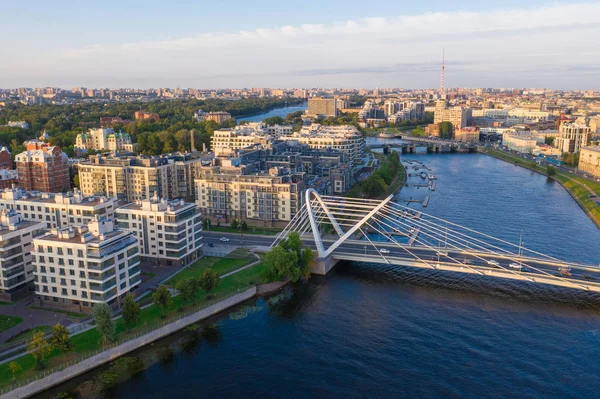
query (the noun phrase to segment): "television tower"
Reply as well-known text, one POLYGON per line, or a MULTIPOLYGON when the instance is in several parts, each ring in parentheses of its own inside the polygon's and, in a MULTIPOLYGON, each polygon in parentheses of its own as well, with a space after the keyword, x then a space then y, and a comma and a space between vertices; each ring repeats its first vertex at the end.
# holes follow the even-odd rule
POLYGON ((443 53, 441 71, 441 81, 440 86, 441 96, 444 96, 444 81, 445 63, 445 49, 443 49, 443 53))

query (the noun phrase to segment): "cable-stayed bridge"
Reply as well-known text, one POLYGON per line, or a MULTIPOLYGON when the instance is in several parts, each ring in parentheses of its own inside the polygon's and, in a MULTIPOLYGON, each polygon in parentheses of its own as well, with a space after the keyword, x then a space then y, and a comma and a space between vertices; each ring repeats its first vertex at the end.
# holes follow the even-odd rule
POLYGON ((589 291, 600 292, 600 267, 562 260, 525 247, 522 243, 512 243, 434 216, 423 213, 391 201, 392 195, 383 200, 361 199, 320 195, 310 188, 305 195, 305 205, 277 237, 272 246, 276 245, 291 232, 298 232, 303 240, 316 250, 318 258, 312 272, 316 274, 325 274, 340 260, 358 261, 424 268, 474 274, 496 278, 512 279, 559 286, 589 291))

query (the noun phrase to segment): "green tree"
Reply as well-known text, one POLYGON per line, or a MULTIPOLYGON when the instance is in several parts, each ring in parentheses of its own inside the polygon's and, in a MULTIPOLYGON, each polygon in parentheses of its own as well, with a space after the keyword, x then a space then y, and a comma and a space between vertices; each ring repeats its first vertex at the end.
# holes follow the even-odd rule
POLYGON ((139 322, 140 318, 140 305, 135 300, 134 295, 130 292, 125 296, 122 308, 123 319, 126 325, 129 326, 133 325, 135 323, 139 322))
POLYGON ((196 295, 198 288, 198 283, 196 279, 192 278, 184 279, 178 281, 176 285, 176 289, 180 292, 185 302, 193 301, 195 304, 196 295))
POLYGON ((236 229, 239 227, 239 223, 237 218, 235 219, 231 222, 231 228, 236 229))
POLYGON ((28 343, 27 347, 27 351, 34 357, 34 368, 38 370, 42 369, 46 360, 52 351, 52 346, 45 338, 45 334, 43 331, 39 331, 33 335, 28 343))
POLYGON ((75 187, 80 188, 80 181, 79 176, 77 173, 73 178, 73 182, 75 187))
POLYGON ((414 137, 421 137, 425 136, 426 133, 425 132, 420 125, 418 127, 412 130, 411 129, 410 135, 414 137))
POLYGON ((555 140, 555 138, 550 136, 546 136, 544 140, 545 144, 549 145, 553 145, 555 140))
POLYGON ((242 221, 241 224, 241 228, 244 232, 245 231, 248 229, 248 225, 247 225, 246 221, 242 221))
POLYGON ((64 325, 57 323, 52 330, 52 335, 49 340, 50 344, 64 352, 67 352, 73 349, 73 346, 70 338, 68 329, 64 325))
POLYGON ((556 175, 556 168, 551 165, 548 165, 546 169, 547 176, 551 177, 556 175))
POLYGON ((96 329, 102 338, 102 343, 105 344, 112 341, 115 335, 115 327, 114 322, 112 318, 112 311, 109 305, 103 302, 95 304, 92 311, 93 315, 96 325, 96 329))
POLYGON ((172 304, 172 297, 170 292, 168 288, 164 285, 160 285, 156 291, 152 293, 152 297, 155 304, 159 307, 161 315, 164 319, 165 314, 165 310, 172 304))
POLYGON ((452 139, 452 124, 449 122, 440 122, 439 124, 438 122, 439 132, 440 138, 445 139, 452 139))
POLYGON ((262 122, 269 126, 276 125, 281 125, 285 122, 283 118, 279 116, 272 116, 274 117, 265 118, 262 122))
POLYGON ((16 376, 16 372, 17 373, 22 370, 22 369, 21 365, 14 361, 12 361, 9 363, 9 367, 12 373, 12 380, 15 380, 16 376))
POLYGON ((208 295, 212 290, 218 286, 220 278, 212 269, 208 268, 202 274, 199 281, 199 285, 208 295))

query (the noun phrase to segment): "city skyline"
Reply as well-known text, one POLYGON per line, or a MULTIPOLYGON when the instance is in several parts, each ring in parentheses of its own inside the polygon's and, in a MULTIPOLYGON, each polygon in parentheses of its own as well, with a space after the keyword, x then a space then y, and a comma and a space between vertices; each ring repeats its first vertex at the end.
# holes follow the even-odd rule
MULTIPOLYGON (((330 13, 311 13, 286 9, 283 5, 261 4, 242 23, 239 15, 248 5, 237 4, 239 11, 216 22, 214 9, 199 15, 200 23, 191 25, 188 11, 173 4, 171 12, 163 14, 163 22, 155 15, 140 14, 140 18, 147 17, 148 27, 137 29, 119 27, 119 17, 82 31, 82 35, 72 35, 80 27, 81 21, 67 21, 44 38, 38 35, 11 39, 6 45, 6 61, 0 67, 0 88, 44 86, 69 87, 194 87, 207 89, 229 87, 380 87, 435 88, 439 86, 442 48, 446 50, 446 87, 544 87, 554 89, 594 89, 600 78, 600 52, 594 49, 594 39, 600 32, 594 18, 600 11, 600 2, 570 4, 533 2, 525 8, 512 1, 505 3, 502 9, 487 8, 463 0, 453 9, 435 2, 426 6, 404 6, 401 11, 386 2, 376 10, 361 14, 349 7, 341 9, 330 22, 330 13)), ((7 8, 9 28, 17 22, 21 11, 14 5, 7 8)), ((103 17, 91 6, 86 10, 77 9, 78 16, 103 17)), ((46 17, 41 6, 32 16, 33 22, 46 17)), ((70 2, 60 2, 50 16, 67 8, 70 2)), ((323 10, 336 6, 328 4, 323 10)))

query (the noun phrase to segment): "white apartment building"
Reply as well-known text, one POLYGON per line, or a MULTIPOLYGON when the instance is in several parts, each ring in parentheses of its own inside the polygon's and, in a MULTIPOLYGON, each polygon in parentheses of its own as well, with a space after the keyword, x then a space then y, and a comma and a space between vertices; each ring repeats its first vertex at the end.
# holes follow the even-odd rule
POLYGON ((582 124, 572 123, 564 123, 559 127, 560 135, 555 140, 555 146, 563 152, 561 153, 574 153, 579 152, 581 147, 587 146, 590 144, 591 136, 591 128, 582 124))
POLYGON ((353 126, 348 125, 334 126, 326 126, 318 124, 312 124, 302 128, 299 132, 295 132, 290 139, 309 146, 310 148, 321 149, 330 148, 334 150, 347 153, 351 161, 355 164, 360 164, 364 153, 365 140, 361 133, 353 126))
POLYGON ((44 223, 23 220, 20 215, 13 210, 8 210, 4 209, 0 211, 0 269, 2 274, 0 280, 0 299, 7 301, 18 299, 26 294, 30 283, 34 280, 32 260, 31 252, 32 248, 32 240, 39 235, 44 233, 46 227, 44 223))
POLYGON ((98 215, 112 218, 119 202, 115 199, 99 196, 86 197, 78 190, 67 193, 45 193, 34 191, 25 191, 18 188, 6 188, 0 192, 0 209, 14 210, 26 220, 43 222, 47 228, 54 228, 82 224, 86 224, 91 221, 98 215))
POLYGON ((88 150, 106 150, 115 152, 116 151, 133 151, 133 146, 131 138, 129 134, 124 132, 116 132, 111 128, 99 128, 97 129, 91 129, 86 133, 81 133, 77 135, 74 148, 79 152, 85 152, 88 150))
POLYGON ((202 255, 202 218, 195 203, 187 203, 181 200, 169 201, 163 199, 153 198, 132 203, 119 208, 116 213, 118 227, 133 232, 138 239, 142 261, 156 265, 171 266, 184 266, 192 263, 202 255))
POLYGON ((34 276, 39 305, 81 312, 90 312, 94 304, 101 302, 120 305, 121 298, 141 283, 140 262, 138 241, 132 232, 115 229, 112 219, 97 217, 86 226, 58 228, 33 240, 34 276))
POLYGON ((231 154, 236 150, 256 146, 270 147, 273 141, 273 137, 263 132, 248 128, 243 130, 239 129, 223 129, 214 131, 211 141, 211 149, 217 157, 231 154))

